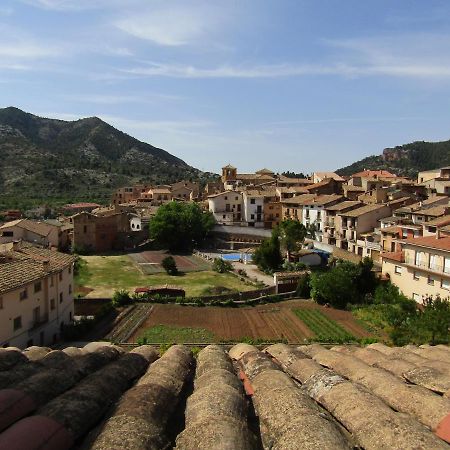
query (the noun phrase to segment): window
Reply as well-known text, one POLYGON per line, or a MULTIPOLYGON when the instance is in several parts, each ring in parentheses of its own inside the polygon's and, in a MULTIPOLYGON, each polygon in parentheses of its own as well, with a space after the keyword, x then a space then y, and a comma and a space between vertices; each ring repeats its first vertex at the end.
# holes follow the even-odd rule
POLYGON ((251 199, 250 202, 251 204, 255 204, 255 199, 251 199))
POLYGON ((3 297, 0 297, 0 309, 3 309, 4 308, 3 301, 3 297))
POLYGON ((59 302, 62 303, 63 301, 63 295, 64 294, 60 293, 59 298, 59 302))
POLYGON ((238 201, 239 197, 235 197, 235 200, 238 201))
POLYGON ((417 251, 415 255, 415 265, 418 266, 423 266, 425 260, 425 256, 424 252, 417 251))
POLYGON ((253 221, 254 217, 254 214, 251 214, 251 218, 253 221))
POLYGON ((53 297, 50 301, 50 309, 53 310, 54 310, 56 306, 55 305, 55 300, 53 297))
POLYGON ((228 200, 228 197, 226 196, 225 195, 224 200, 228 200))
POLYGON ((69 294, 73 293, 72 292, 72 286, 73 285, 69 284, 69 294))
POLYGON ((419 302, 420 302, 421 298, 420 300, 420 295, 416 293, 413 293, 413 297, 412 295, 414 301, 419 302))
POLYGON ((432 276, 428 276, 427 284, 432 286, 434 285, 434 281, 435 281, 433 277, 432 276))
POLYGON ((442 279, 441 286, 443 289, 450 290, 450 280, 444 279, 442 279))
POLYGON ((42 283, 40 282, 36 282, 34 285, 34 292, 36 293, 41 291, 42 289, 42 283))
POLYGON ((402 236, 403 238, 407 238, 408 236, 408 231, 404 229, 402 231, 402 236))
POLYGON ((20 300, 24 300, 28 298, 28 296, 27 289, 25 289, 20 292, 20 300))
POLYGON ((13 330, 15 331, 21 328, 22 328, 22 320, 21 316, 17 316, 19 317, 14 318, 13 323, 13 330))
POLYGON ((395 273, 397 274, 401 274, 402 272, 402 267, 400 266, 395 266, 395 273))
POLYGON ((223 215, 223 219, 226 219, 226 215, 223 215))
POLYGON ((4 231, 2 234, 3 237, 13 237, 13 231, 4 231))
POLYGON ((434 270, 438 270, 438 256, 436 255, 431 254, 430 257, 429 265, 430 269, 434 270))
POLYGON ((62 281, 63 275, 63 274, 61 271, 59 274, 59 281, 62 281))
POLYGON ((88 226, 84 225, 83 230, 84 233, 87 233, 87 227, 88 226))
POLYGON ((420 277, 416 271, 414 271, 413 274, 413 279, 417 281, 418 279, 419 281, 420 277))
POLYGON ((450 258, 446 257, 444 259, 444 273, 450 273, 450 258))

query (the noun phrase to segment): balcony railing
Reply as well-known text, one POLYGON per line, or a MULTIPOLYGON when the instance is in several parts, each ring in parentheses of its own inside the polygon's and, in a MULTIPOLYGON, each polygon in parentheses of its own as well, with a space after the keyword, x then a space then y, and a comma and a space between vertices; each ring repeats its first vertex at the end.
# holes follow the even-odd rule
POLYGON ((375 250, 377 251, 381 251, 381 247, 380 243, 376 242, 374 242, 366 241, 366 245, 367 249, 375 250))
POLYGON ((442 264, 433 264, 429 265, 424 261, 417 261, 413 258, 409 257, 405 257, 405 264, 422 269, 442 274, 442 273, 450 275, 450 267, 441 265, 442 264))

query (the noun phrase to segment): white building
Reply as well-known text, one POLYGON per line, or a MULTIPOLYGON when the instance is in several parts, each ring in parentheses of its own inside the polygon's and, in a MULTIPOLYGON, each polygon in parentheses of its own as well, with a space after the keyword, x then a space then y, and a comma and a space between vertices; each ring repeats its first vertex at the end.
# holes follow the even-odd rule
POLYGON ((261 192, 257 191, 243 191, 243 209, 244 213, 243 218, 244 221, 248 226, 260 228, 264 227, 264 196, 261 192))
POLYGON ((228 191, 208 196, 209 211, 212 212, 217 223, 227 225, 240 224, 242 220, 243 201, 242 194, 236 191, 228 191))
POLYGON ((322 243, 323 239, 324 225, 326 222, 326 207, 336 204, 341 201, 342 201, 343 197, 336 194, 331 194, 329 195, 320 195, 306 202, 303 206, 302 222, 305 227, 314 225, 316 232, 316 240, 322 243))

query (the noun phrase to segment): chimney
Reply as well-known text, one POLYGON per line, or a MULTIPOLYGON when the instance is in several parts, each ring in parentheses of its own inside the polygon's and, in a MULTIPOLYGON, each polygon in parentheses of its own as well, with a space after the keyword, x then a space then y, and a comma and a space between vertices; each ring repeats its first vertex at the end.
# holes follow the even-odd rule
POLYGON ((50 261, 48 260, 44 260, 42 261, 43 269, 45 272, 49 272, 50 268, 50 261))

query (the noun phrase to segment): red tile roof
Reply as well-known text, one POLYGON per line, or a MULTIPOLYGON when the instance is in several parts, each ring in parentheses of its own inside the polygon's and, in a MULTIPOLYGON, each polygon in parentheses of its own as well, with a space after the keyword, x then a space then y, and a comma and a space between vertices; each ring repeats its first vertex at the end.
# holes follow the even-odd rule
POLYGON ((385 170, 366 170, 352 175, 352 177, 368 177, 372 178, 379 177, 390 178, 394 178, 397 176, 385 170))
POLYGON ((404 261, 404 257, 403 252, 385 252, 387 253, 383 253, 379 256, 384 259, 394 260, 399 262, 403 262, 404 261))
POLYGON ((429 236, 425 237, 420 237, 407 239, 402 242, 405 244, 415 245, 423 247, 428 247, 445 251, 450 251, 450 237, 445 237, 437 238, 434 236, 429 236))

